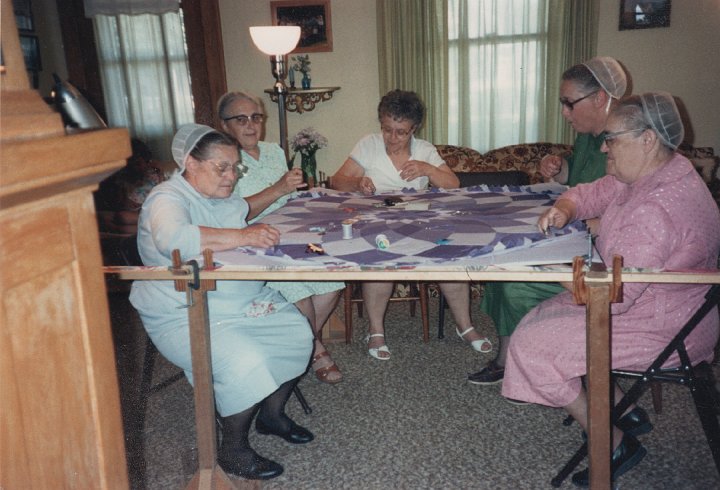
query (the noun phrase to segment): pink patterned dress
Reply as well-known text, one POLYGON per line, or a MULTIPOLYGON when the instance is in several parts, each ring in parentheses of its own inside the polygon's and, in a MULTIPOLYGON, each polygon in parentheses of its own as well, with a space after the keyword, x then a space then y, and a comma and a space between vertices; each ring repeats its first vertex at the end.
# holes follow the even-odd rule
MULTIPOLYGON (((716 270, 720 245, 720 213, 705 184, 685 156, 676 155, 663 167, 629 185, 607 176, 593 183, 577 185, 561 197, 571 199, 577 207, 578 218, 602 217, 596 247, 604 260, 609 263, 614 255, 622 255, 625 266, 668 270, 716 270)), ((575 305, 570 292, 563 292, 537 306, 525 316, 511 337, 502 392, 505 397, 556 407, 564 407, 576 399, 581 389, 580 377, 586 374, 586 337, 585 306, 575 305)), ((626 283, 624 287, 623 303, 612 304, 612 368, 645 369, 656 357, 702 303, 709 285, 626 283)), ((688 353, 692 361, 711 360, 720 330, 720 320, 717 312, 711 312, 685 341, 688 353)), ((668 360, 668 365, 677 364, 677 355, 668 360)))

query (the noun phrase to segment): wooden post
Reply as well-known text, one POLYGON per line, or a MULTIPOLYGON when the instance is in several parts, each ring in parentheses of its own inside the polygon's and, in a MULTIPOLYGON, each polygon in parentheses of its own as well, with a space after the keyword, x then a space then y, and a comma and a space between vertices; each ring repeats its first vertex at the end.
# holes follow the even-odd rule
POLYGON ((611 480, 611 446, 610 414, 611 400, 610 396, 611 342, 610 313, 610 291, 612 283, 593 283, 585 282, 588 297, 586 306, 587 338, 587 356, 588 438, 590 489, 610 488, 611 480))

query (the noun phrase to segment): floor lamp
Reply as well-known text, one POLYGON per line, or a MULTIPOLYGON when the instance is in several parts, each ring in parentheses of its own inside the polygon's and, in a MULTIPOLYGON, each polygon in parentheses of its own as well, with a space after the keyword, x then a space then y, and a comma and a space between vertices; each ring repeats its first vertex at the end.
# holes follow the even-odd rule
POLYGON ((297 46, 301 31, 299 26, 254 26, 249 28, 251 37, 257 48, 264 53, 271 56, 272 73, 275 78, 274 93, 276 95, 279 113, 280 144, 285 154, 286 162, 288 159, 287 116, 285 106, 285 97, 287 93, 287 88, 284 81, 286 75, 285 56, 297 46))

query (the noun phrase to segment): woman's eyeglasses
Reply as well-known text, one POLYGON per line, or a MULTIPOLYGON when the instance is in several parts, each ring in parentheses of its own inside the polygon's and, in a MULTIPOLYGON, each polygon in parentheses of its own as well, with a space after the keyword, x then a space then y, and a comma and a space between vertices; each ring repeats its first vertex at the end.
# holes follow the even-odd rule
POLYGON ((250 116, 244 115, 240 115, 232 116, 222 119, 227 122, 234 120, 241 126, 246 126, 251 121, 256 124, 260 124, 264 122, 265 116, 266 115, 258 113, 254 113, 250 116))
POLYGON ((580 98, 573 101, 571 101, 565 98, 560 98, 559 100, 562 106, 566 107, 569 111, 573 110, 575 105, 580 102, 588 98, 597 93, 597 91, 594 91, 580 98))
POLYGON ((414 127, 408 130, 402 129, 396 129, 385 127, 381 127, 381 132, 389 136, 394 134, 400 138, 404 138, 411 134, 414 130, 414 127))
POLYGON ((246 168, 241 162, 231 163, 226 162, 220 163, 211 160, 208 162, 212 164, 217 175, 221 177, 227 172, 230 171, 236 175, 241 176, 245 174, 246 168))
POLYGON ((614 140, 618 137, 622 135, 627 134, 639 132, 644 132, 647 128, 639 128, 637 129, 633 129, 606 133, 603 137, 603 141, 608 145, 614 140))

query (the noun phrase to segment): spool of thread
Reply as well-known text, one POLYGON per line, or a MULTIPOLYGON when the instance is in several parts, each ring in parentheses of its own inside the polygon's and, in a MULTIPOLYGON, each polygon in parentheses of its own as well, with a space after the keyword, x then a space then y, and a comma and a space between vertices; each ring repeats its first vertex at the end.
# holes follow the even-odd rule
POLYGON ((345 239, 352 239, 353 237, 353 230, 352 225, 354 224, 350 221, 343 221, 342 224, 342 238, 345 239))
POLYGON ((382 250, 387 249, 390 247, 390 243, 388 238, 384 234, 380 234, 376 236, 376 242, 377 248, 382 250))

